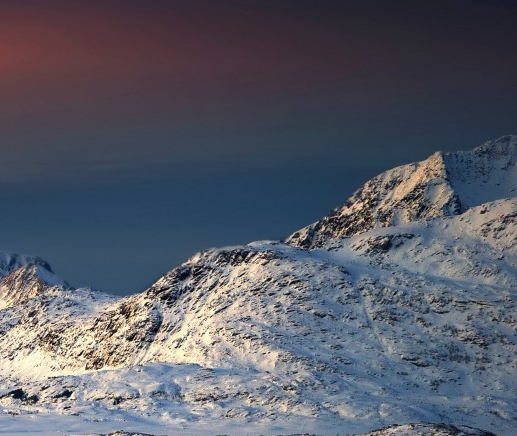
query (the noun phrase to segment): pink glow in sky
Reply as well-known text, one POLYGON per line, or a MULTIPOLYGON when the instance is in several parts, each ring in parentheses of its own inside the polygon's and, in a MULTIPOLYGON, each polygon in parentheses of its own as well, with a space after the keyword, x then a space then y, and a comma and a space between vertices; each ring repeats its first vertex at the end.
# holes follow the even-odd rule
POLYGON ((0 202, 5 212, 0 215, 0 247, 43 256, 67 281, 108 290, 133 290, 198 249, 271 237, 282 237, 326 213, 370 177, 384 169, 426 157, 433 152, 464 149, 505 134, 517 133, 517 25, 517 2, 510 0, 435 0, 431 1, 381 0, 73 0, 0 0, 0 202))

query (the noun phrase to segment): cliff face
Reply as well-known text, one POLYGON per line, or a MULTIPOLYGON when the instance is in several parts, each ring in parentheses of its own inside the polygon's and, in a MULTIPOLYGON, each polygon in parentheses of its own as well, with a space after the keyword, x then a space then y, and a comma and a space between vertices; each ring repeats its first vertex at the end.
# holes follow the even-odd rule
MULTIPOLYGON (((0 403, 8 410, 43 410, 50 413, 112 416, 115 412, 171 425, 179 419, 190 423, 221 420, 243 424, 301 422, 308 428, 346 429, 349 433, 411 422, 439 422, 476 427, 509 436, 517 424, 515 391, 517 387, 517 202, 516 137, 506 137, 465 153, 435 154, 422 163, 402 166, 372 179, 331 215, 291 236, 286 243, 267 241, 201 252, 165 275, 143 293, 119 299, 85 289, 72 290, 40 265, 23 265, 0 279, 0 375, 0 403)), ((447 433, 452 427, 423 427, 447 433)))

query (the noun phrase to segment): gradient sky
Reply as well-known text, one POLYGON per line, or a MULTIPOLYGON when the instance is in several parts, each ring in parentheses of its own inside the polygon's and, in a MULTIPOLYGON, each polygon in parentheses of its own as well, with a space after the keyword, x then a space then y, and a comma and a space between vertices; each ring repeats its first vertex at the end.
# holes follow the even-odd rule
POLYGON ((361 184, 384 169, 425 158, 434 151, 469 149, 491 139, 517 131, 517 2, 494 0, 398 1, 254 0, 106 0, 102 1, 0 0, 0 248, 41 256, 51 263, 56 273, 75 286, 87 286, 124 294, 143 290, 158 277, 201 249, 265 239, 280 239, 319 218, 346 199, 361 184))

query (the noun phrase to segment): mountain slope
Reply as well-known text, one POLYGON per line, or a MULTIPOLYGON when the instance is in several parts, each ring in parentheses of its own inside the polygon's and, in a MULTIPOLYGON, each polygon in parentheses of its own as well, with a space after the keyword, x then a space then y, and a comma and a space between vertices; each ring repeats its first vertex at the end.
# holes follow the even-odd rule
POLYGON ((5 278, 10 300, 0 312, 0 402, 7 413, 32 414, 73 415, 90 426, 98 416, 110 423, 126 421, 163 435, 160 425, 187 430, 223 421, 239 435, 243 428, 258 434, 285 432, 356 433, 396 424, 430 422, 475 427, 509 436, 517 426, 517 218, 515 137, 505 137, 468 152, 434 156, 421 163, 400 167, 375 178, 353 196, 350 203, 284 242, 266 241, 200 252, 142 293, 118 300, 86 289, 75 290, 48 282, 36 289, 19 277, 33 266, 12 272, 5 278))

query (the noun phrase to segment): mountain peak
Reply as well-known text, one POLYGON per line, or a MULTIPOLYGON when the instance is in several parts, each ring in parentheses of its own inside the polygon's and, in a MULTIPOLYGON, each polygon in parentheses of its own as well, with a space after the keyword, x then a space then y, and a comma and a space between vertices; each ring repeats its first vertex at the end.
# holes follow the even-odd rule
POLYGON ((292 234, 285 242, 298 247, 310 249, 320 247, 330 240, 353 236, 377 227, 388 227, 430 218, 458 215, 472 207, 503 198, 514 196, 517 191, 517 135, 509 135, 487 142, 471 151, 450 153, 436 152, 423 161, 400 166, 376 176, 358 190, 341 206, 322 219, 292 234))
POLYGON ((8 251, 0 250, 0 277, 6 276, 12 272, 23 266, 31 264, 40 266, 51 273, 53 273, 52 269, 48 262, 41 258, 40 257, 14 253, 8 251))
POLYGON ((43 265, 38 263, 28 263, 11 272, 11 273, 0 279, 0 309, 18 304, 37 295, 50 287, 59 286, 69 288, 68 284, 57 276, 47 267, 47 263, 43 261, 43 265))

